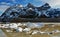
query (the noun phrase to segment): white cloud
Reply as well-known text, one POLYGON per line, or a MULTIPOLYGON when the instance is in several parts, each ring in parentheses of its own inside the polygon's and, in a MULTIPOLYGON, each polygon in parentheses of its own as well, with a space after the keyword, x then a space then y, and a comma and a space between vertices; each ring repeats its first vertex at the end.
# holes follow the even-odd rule
POLYGON ((46 2, 50 4, 50 6, 54 7, 52 8, 59 7, 60 5, 60 0, 42 0, 40 1, 46 2))
POLYGON ((10 5, 10 3, 2 2, 0 4, 5 5, 10 5))
POLYGON ((10 0, 14 3, 17 3, 16 0, 10 0))
POLYGON ((11 0, 12 2, 16 2, 16 0, 11 0))
POLYGON ((13 0, 11 1, 15 1, 17 0, 13 0))
POLYGON ((1 2, 0 4, 6 4, 6 2, 1 2))
POLYGON ((2 15, 7 8, 9 8, 9 6, 4 5, 0 5, 0 11, 1 11, 0 15, 2 15))
POLYGON ((0 5, 0 11, 4 11, 3 12, 8 8, 10 7, 5 5, 0 5))
POLYGON ((5 2, 0 2, 0 5, 3 5, 12 6, 13 4, 5 2))

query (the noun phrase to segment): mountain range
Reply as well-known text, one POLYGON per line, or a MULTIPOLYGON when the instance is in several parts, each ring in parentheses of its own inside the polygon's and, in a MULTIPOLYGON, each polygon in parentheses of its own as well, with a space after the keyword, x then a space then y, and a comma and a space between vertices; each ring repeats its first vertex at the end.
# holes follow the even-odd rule
POLYGON ((0 20, 6 22, 11 21, 15 21, 13 20, 19 21, 21 19, 25 19, 23 20, 27 19, 25 20, 29 19, 29 20, 42 18, 60 18, 60 9, 55 9, 51 8, 51 6, 47 3, 46 3, 43 5, 39 7, 37 7, 30 3, 28 3, 27 6, 24 7, 19 4, 9 7, 0 17, 0 20))

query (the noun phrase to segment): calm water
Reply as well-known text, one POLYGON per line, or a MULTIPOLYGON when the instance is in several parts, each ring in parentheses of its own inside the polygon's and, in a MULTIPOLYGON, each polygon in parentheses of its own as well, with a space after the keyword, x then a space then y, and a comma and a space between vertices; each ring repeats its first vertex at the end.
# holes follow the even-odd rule
POLYGON ((0 37, 6 37, 5 33, 0 29, 0 37))

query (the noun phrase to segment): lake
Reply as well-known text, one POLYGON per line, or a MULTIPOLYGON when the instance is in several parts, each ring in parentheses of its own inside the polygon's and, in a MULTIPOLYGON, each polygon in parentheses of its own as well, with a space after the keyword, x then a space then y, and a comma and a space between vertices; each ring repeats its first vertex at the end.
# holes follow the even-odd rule
POLYGON ((6 37, 6 35, 0 28, 0 37, 6 37))

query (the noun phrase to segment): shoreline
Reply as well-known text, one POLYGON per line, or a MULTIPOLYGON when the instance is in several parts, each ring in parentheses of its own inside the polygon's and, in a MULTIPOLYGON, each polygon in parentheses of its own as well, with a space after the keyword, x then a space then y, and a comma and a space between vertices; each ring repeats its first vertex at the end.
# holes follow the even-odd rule
POLYGON ((7 35, 2 31, 4 30, 0 29, 0 34, 1 32, 0 37, 7 37, 7 35))

